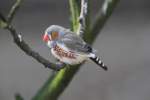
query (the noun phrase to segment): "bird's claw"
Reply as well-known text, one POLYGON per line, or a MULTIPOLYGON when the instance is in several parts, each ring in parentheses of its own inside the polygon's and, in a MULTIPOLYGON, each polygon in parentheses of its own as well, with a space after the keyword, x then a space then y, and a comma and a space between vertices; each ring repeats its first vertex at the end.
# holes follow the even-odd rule
POLYGON ((56 65, 56 67, 58 71, 64 68, 65 66, 65 64, 61 62, 57 62, 56 65))
MULTIPOLYGON (((53 70, 58 71, 59 71, 65 67, 65 64, 61 62, 57 62, 56 64, 56 68, 53 70)), ((50 66, 45 67, 51 69, 51 66, 50 66)))

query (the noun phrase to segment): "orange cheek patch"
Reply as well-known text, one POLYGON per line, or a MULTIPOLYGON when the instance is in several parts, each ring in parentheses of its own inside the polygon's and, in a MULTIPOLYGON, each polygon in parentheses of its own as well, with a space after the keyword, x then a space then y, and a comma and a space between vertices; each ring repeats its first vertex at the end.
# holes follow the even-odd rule
POLYGON ((52 32, 51 36, 52 40, 57 39, 59 34, 57 33, 59 32, 52 32))

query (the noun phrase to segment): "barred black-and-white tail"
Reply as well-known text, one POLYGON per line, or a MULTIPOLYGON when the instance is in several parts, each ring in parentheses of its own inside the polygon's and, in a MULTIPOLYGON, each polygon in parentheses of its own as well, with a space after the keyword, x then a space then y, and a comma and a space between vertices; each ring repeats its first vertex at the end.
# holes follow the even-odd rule
POLYGON ((105 65, 104 64, 99 57, 93 56, 95 57, 91 57, 89 58, 93 61, 106 71, 108 70, 107 66, 105 65))

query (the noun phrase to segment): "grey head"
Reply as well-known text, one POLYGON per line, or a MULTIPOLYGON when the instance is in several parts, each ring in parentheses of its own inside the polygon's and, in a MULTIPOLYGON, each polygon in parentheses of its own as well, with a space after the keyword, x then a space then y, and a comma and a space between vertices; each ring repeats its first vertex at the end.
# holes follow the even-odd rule
POLYGON ((50 35, 50 40, 55 41, 56 39, 57 43, 62 43, 71 50, 79 53, 88 53, 92 52, 92 48, 87 44, 86 44, 82 38, 74 33, 75 32, 70 31, 70 30, 60 26, 56 25, 52 25, 45 30, 45 35, 46 33, 49 37, 50 35), (58 37, 57 38, 57 39, 54 38, 58 37))
POLYGON ((70 31, 69 30, 61 26, 57 25, 52 25, 48 27, 45 31, 45 33, 47 33, 49 35, 53 34, 51 33, 54 32, 58 32, 60 36, 61 35, 64 35, 66 31, 70 31))
POLYGON ((48 27, 45 31, 45 33, 52 34, 50 33, 54 31, 57 32, 65 30, 65 28, 58 25, 52 25, 48 27))
POLYGON ((43 36, 49 36, 49 37, 51 41, 56 40, 60 38, 65 34, 68 32, 66 31, 70 31, 69 30, 61 26, 57 25, 52 25, 48 27, 45 31, 45 35, 43 36))

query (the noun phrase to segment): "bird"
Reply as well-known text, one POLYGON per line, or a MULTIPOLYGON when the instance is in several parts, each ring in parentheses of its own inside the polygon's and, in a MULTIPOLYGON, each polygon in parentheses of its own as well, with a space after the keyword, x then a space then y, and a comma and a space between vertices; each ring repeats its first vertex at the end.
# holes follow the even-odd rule
POLYGON ((98 58, 94 52, 94 49, 80 37, 80 36, 68 29, 58 25, 50 25, 45 31, 42 38, 43 38, 43 40, 51 50, 52 55, 60 62, 57 63, 59 66, 61 70, 61 65, 65 64, 72 65, 80 64, 89 59, 96 63, 99 66, 106 71, 107 71, 108 68, 107 67, 101 60, 99 56, 98 58))

